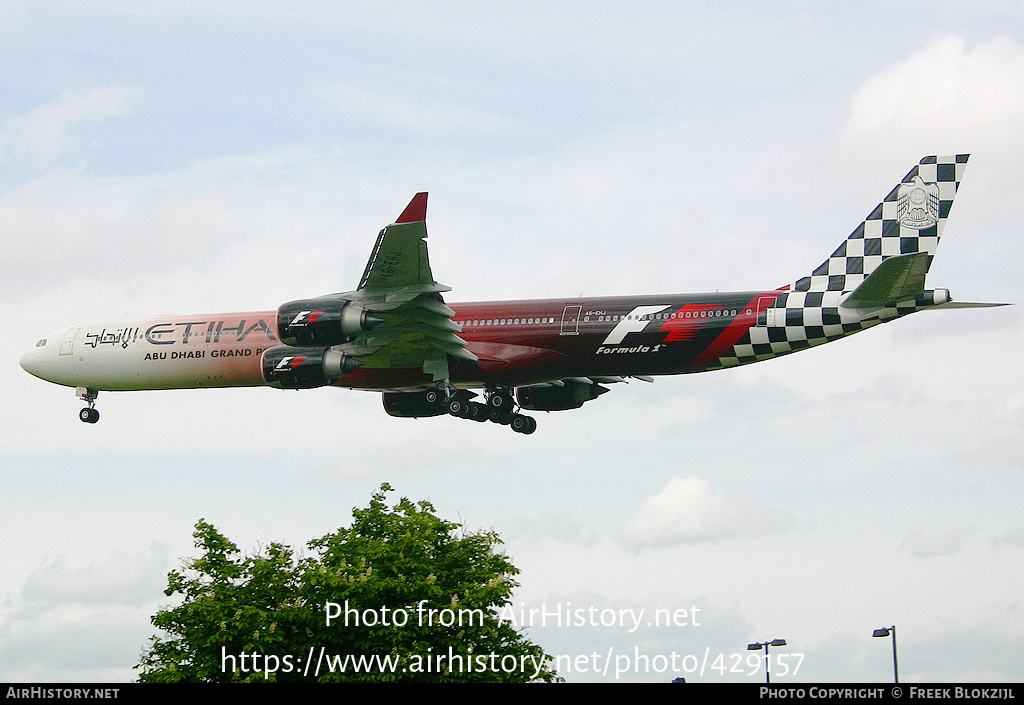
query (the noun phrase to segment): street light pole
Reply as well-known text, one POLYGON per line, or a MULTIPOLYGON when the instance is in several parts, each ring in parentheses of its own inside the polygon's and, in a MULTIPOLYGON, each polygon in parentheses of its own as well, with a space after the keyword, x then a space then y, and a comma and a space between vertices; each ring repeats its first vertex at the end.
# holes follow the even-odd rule
POLYGON ((897 654, 896 631, 895 625, 890 626, 892 627, 873 630, 873 637, 886 637, 891 635, 892 639, 894 678, 894 683, 898 683, 898 665, 897 654))
POLYGON ((766 683, 770 683, 770 663, 769 661, 770 651, 769 647, 774 646, 778 647, 787 645, 786 640, 777 638, 769 642, 757 642, 748 644, 747 650, 759 650, 763 647, 766 652, 765 660, 766 662, 766 683))

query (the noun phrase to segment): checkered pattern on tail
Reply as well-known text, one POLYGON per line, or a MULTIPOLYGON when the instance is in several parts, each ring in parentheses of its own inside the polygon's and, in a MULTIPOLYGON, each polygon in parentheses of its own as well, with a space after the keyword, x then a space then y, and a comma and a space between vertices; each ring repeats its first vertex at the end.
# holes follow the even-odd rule
POLYGON ((939 303, 934 292, 928 292, 914 301, 901 301, 865 316, 838 306, 841 299, 856 287, 887 258, 896 255, 927 252, 930 265, 968 160, 968 154, 924 157, 865 219, 828 259, 806 277, 801 278, 780 293, 774 304, 712 365, 711 369, 734 366, 759 361, 825 343, 939 303))
POLYGON ((719 369, 768 359, 832 341, 865 329, 941 303, 941 293, 926 291, 923 296, 913 300, 902 301, 873 312, 869 317, 861 317, 838 306, 844 292, 789 292, 780 294, 773 307, 761 315, 763 323, 749 328, 732 347, 717 359, 708 369, 719 369))
POLYGON ((969 155, 925 156, 865 219, 828 259, 815 269, 810 276, 801 278, 790 287, 790 291, 851 291, 887 257, 924 251, 929 252, 928 263, 929 268, 962 177, 969 155))

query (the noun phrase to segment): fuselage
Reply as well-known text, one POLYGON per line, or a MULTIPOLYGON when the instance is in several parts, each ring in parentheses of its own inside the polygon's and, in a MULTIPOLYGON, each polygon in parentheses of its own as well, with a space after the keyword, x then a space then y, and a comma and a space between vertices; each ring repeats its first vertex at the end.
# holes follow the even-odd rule
MULTIPOLYGON (((450 304, 468 347, 479 362, 459 361, 451 367, 452 385, 474 389, 491 385, 520 386, 579 376, 665 375, 701 371, 721 366, 718 358, 762 318, 781 291, 483 302, 450 304)), ((281 344, 276 324, 276 310, 238 313, 103 320, 69 327, 48 335, 22 357, 21 366, 37 377, 59 384, 102 391, 116 391, 251 386, 264 386, 260 358, 267 349, 281 344)), ((420 369, 377 369, 366 365, 333 381, 334 386, 374 390, 411 390, 432 387, 432 379, 420 369)))
POLYGON ((608 391, 603 385, 626 378, 695 373, 754 363, 826 343, 923 309, 953 306, 948 290, 925 288, 925 279, 969 157, 965 154, 923 157, 823 263, 807 274, 778 289, 746 292, 505 301, 450 304, 441 295, 451 289, 433 279, 426 247, 426 192, 417 193, 395 222, 381 230, 355 291, 289 301, 272 311, 97 321, 60 330, 39 341, 20 361, 23 368, 44 380, 73 387, 86 406, 78 415, 83 422, 96 423, 95 399, 99 391, 114 391, 255 386, 300 389, 331 386, 380 391, 386 412, 398 417, 451 416, 509 425, 519 433, 532 434, 537 422, 517 410, 556 411, 574 409, 608 391), (471 389, 483 389, 484 403, 477 402, 471 389))

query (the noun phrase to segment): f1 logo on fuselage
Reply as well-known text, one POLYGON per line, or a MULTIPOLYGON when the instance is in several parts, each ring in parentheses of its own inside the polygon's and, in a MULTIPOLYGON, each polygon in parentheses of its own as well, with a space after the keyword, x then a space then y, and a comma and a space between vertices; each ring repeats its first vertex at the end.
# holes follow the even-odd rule
POLYGON ((620 320, 603 342, 602 345, 615 345, 620 343, 628 333, 642 331, 650 321, 646 316, 665 310, 670 305, 652 305, 650 306, 638 306, 620 320))

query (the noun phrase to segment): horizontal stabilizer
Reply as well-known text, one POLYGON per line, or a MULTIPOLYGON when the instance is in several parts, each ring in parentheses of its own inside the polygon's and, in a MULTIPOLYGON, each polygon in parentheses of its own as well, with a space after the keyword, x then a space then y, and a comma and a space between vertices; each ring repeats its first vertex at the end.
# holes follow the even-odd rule
POLYGON ((963 302, 951 301, 935 307, 935 308, 952 309, 984 308, 991 307, 998 307, 1012 305, 1011 303, 999 303, 977 302, 963 302))
POLYGON ((886 259, 840 303, 842 307, 860 309, 878 308, 898 301, 917 298, 924 292, 929 253, 925 252, 893 256, 886 259))

